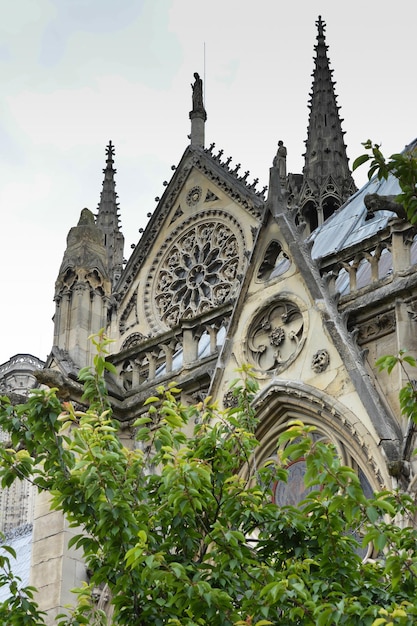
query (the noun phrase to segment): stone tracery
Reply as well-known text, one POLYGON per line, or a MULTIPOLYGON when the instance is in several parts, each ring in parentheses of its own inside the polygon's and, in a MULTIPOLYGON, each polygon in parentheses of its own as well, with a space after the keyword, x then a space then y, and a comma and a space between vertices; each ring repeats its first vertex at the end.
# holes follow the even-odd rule
POLYGON ((173 327, 182 319, 191 318, 228 301, 234 296, 243 259, 243 234, 232 218, 223 212, 218 213, 223 219, 213 219, 209 213, 205 220, 192 225, 173 241, 154 274, 155 304, 156 313, 162 323, 168 327, 173 327))
POLYGON ((258 314, 250 326, 248 333, 247 348, 249 360, 260 370, 267 371, 274 369, 284 369, 302 348, 304 333, 304 317, 296 304, 287 300, 279 300, 271 303, 258 314))

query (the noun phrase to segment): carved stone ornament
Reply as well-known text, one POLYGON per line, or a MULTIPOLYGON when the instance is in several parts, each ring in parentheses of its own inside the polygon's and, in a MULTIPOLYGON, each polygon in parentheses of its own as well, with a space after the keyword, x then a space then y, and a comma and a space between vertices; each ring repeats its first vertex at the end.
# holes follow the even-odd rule
POLYGON ((396 325, 395 311, 391 310, 383 313, 379 315, 375 315, 372 319, 360 324, 357 335, 357 341, 360 346, 370 341, 374 341, 379 338, 395 331, 396 325))
POLYGON ((136 332, 128 336, 126 340, 122 343, 121 350, 123 350, 128 349, 139 344, 139 343, 145 339, 145 337, 142 333, 136 332))
POLYGON ((234 218, 218 210, 215 220, 207 214, 207 218, 177 230, 178 234, 162 249, 151 270, 148 291, 153 284, 153 296, 145 294, 145 301, 154 303, 153 312, 148 305, 146 312, 151 325, 156 318, 166 327, 174 327, 182 319, 188 319, 231 300, 235 295, 243 265, 244 238, 240 227, 234 218))
POLYGON ((187 195, 186 200, 187 205, 191 207, 197 205, 201 198, 202 192, 202 190, 200 186, 195 186, 189 191, 187 195))
POLYGON ((223 399, 223 404, 225 408, 234 408, 238 406, 238 399, 236 395, 234 395, 233 390, 229 390, 224 394, 223 399))
POLYGON ((279 300, 270 304, 259 313, 249 327, 247 345, 247 356, 257 369, 264 371, 279 370, 284 370, 296 356, 301 349, 304 342, 304 318, 298 306, 293 302, 286 300, 279 300))
POLYGON ((326 349, 322 349, 317 351, 314 355, 312 359, 312 368, 315 373, 320 373, 326 370, 329 365, 330 361, 330 357, 329 353, 326 349))

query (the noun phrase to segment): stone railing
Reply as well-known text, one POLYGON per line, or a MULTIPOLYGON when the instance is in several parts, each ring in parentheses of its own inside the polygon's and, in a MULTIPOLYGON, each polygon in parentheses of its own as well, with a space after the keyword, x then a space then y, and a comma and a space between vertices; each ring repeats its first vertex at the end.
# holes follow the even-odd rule
POLYGON ((338 259, 322 268, 322 274, 326 279, 333 294, 338 294, 342 297, 347 296, 365 288, 370 288, 378 286, 382 280, 389 281, 391 276, 397 273, 401 275, 408 272, 411 267, 417 263, 417 237, 412 235, 408 226, 397 229, 387 229, 375 237, 339 253, 338 259))
POLYGON ((122 381, 124 392, 134 392, 150 385, 159 383, 175 374, 178 380, 186 373, 205 362, 210 362, 217 357, 220 348, 223 343, 231 309, 231 304, 216 310, 204 313, 192 319, 181 320, 180 324, 174 328, 159 335, 143 339, 129 348, 109 357, 110 361, 116 366, 118 380, 122 381))

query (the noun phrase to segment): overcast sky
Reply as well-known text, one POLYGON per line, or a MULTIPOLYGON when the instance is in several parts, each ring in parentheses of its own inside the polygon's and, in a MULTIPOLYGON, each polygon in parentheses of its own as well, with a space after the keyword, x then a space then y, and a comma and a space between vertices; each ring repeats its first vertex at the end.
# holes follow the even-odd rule
MULTIPOLYGON (((301 173, 308 118, 308 105, 318 14, 327 23, 326 35, 350 161, 363 152, 361 143, 369 138, 381 143, 387 155, 400 150, 416 136, 415 26, 417 15, 417 0, 399 0, 394 4, 365 0, 343 3, 332 0, 257 0, 43 0, 0 0, 1 13, 0 38, 0 203, 2 219, 0 251, 0 363, 23 351, 45 359, 51 348, 53 336, 54 285, 65 247, 68 230, 77 223, 82 207, 96 211, 101 189, 106 145, 111 138, 116 150, 117 183, 127 258, 159 196, 188 143, 193 72, 205 76, 206 122, 206 144, 213 142, 245 170, 265 184, 279 138, 288 149, 287 170, 301 173)), ((358 185, 365 181, 365 169, 355 176, 358 185)))

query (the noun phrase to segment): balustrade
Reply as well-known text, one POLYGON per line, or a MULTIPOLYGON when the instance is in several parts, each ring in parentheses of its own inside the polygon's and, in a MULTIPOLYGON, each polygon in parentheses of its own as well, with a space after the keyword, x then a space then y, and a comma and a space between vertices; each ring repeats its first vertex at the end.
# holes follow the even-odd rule
POLYGON ((175 372, 179 377, 182 372, 191 370, 202 362, 216 357, 225 337, 225 331, 229 316, 231 306, 220 311, 203 314, 193 319, 182 320, 178 326, 173 329, 151 338, 142 338, 132 346, 109 358, 115 366, 125 391, 135 390, 154 382, 168 378, 175 372))

